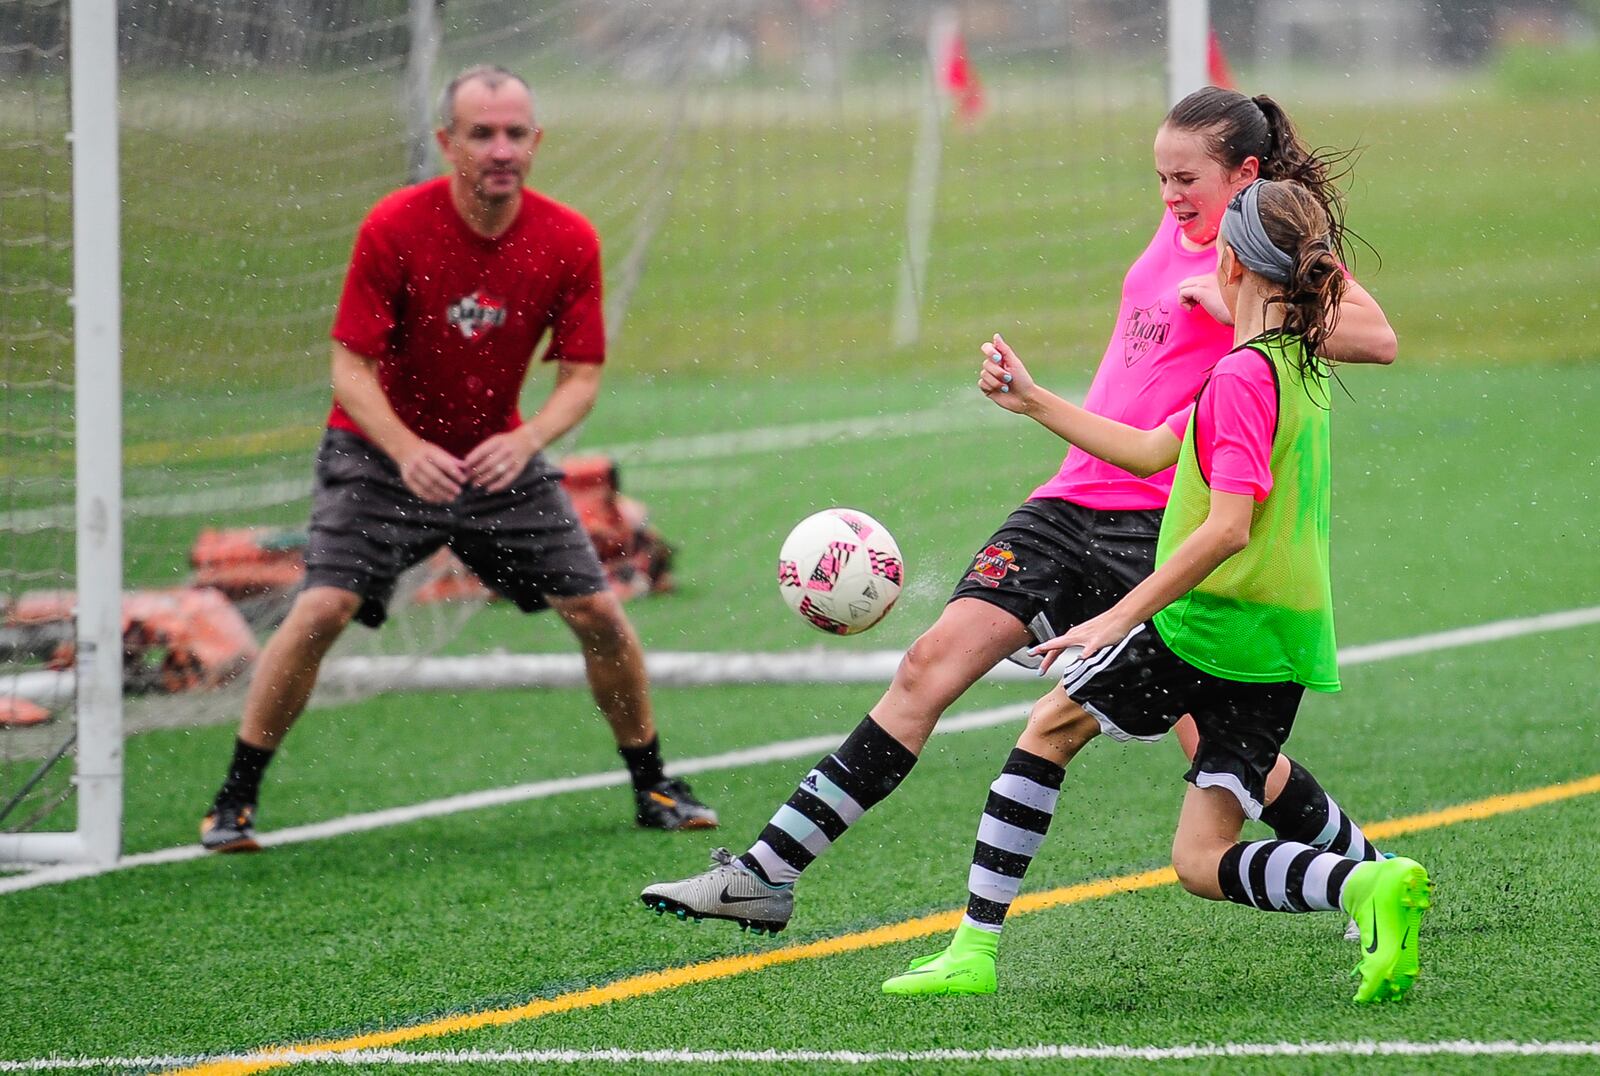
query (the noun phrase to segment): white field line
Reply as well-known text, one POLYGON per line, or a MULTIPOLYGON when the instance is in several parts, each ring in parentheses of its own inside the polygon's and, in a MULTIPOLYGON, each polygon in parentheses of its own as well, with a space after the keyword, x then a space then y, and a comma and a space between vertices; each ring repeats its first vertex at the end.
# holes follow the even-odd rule
POLYGON ((1600 1057, 1600 1042, 1574 1041, 1537 1042, 1452 1040, 1435 1042, 1357 1040, 1342 1042, 1231 1043, 1161 1046, 1044 1044, 1012 1048, 907 1050, 903 1051, 789 1050, 536 1050, 514 1051, 465 1050, 416 1052, 385 1049, 293 1053, 272 1051, 224 1055, 52 1058, 0 1062, 0 1073, 81 1070, 175 1068, 215 1062, 358 1065, 457 1065, 700 1064, 824 1064, 864 1065, 949 1062, 990 1063, 1042 1061, 1113 1060, 1161 1062, 1207 1059, 1354 1057, 1600 1057))
MULTIPOLYGON (((845 684, 885 682, 892 677, 903 653, 899 651, 848 652, 817 647, 806 651, 776 652, 657 652, 646 656, 651 684, 671 687, 791 683, 845 684)), ((491 655, 453 658, 351 657, 327 663, 322 682, 331 686, 382 683, 397 691, 511 689, 537 687, 583 687, 586 681, 580 654, 540 654, 536 655, 491 655)), ((1554 613, 1497 621, 1466 628, 1341 649, 1338 660, 1343 667, 1600 623, 1600 605, 1554 613)), ((1038 679, 1037 672, 1003 661, 986 675, 989 680, 1025 681, 1038 679)))
MULTIPOLYGON (((271 831, 257 838, 263 846, 279 846, 333 838, 458 813, 627 784, 627 772, 615 770, 461 794, 417 804, 352 815, 323 822, 271 831)), ((1600 623, 1600 605, 1342 649, 1339 662, 1345 667, 1515 637, 1600 623)), ((831 653, 823 660, 816 655, 654 654, 653 660, 687 657, 704 664, 716 657, 730 662, 788 663, 812 682, 845 683, 861 680, 831 678, 835 670, 866 678, 862 667, 874 667, 873 682, 887 677, 900 657, 897 651, 856 655, 853 662, 831 653)), ((200 859, 208 854, 195 843, 128 856, 111 865, 69 865, 40 868, 0 880, 0 895, 136 868, 200 859)), ((673 774, 689 775, 814 755, 837 746, 842 734, 836 732, 682 760, 668 768, 673 774)), ((956 734, 1006 723, 1024 717, 1028 704, 1021 702, 943 718, 934 734, 956 734)), ((1036 679, 1035 673, 1002 662, 992 674, 1007 679, 1036 679)), ((735 681, 702 679, 694 683, 726 683, 735 681)), ((466 660, 511 661, 507 658, 466 660)), ((487 685, 476 681, 469 686, 481 688, 487 685)), ((652 677, 659 666, 652 663, 652 677)))
MULTIPOLYGON (((585 687, 587 680, 580 654, 562 654, 491 654, 468 657, 367 656, 331 659, 323 667, 317 688, 324 693, 361 690, 374 683, 384 684, 386 691, 463 691, 585 687)), ((885 682, 891 678, 902 656, 900 651, 849 652, 819 647, 796 652, 655 651, 646 655, 648 673, 654 687, 678 687, 765 684, 845 684, 885 682)), ((1338 657, 1344 666, 1600 623, 1600 607, 1589 607, 1342 649, 1338 657)), ((0 680, 3 692, 47 706, 70 698, 76 680, 70 671, 33 671, 0 680)), ((1037 679, 1036 673, 1005 661, 986 674, 988 680, 1023 681, 1037 679)))

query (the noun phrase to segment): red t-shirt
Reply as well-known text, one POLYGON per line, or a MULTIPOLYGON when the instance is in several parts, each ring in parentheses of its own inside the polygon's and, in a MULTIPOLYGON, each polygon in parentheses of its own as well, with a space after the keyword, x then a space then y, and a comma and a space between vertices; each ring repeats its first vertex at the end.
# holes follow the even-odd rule
MULTIPOLYGON (((380 384, 398 416, 414 433, 460 457, 488 437, 519 426, 518 398, 535 349, 548 329, 552 338, 543 360, 601 364, 605 355, 599 239, 592 226, 578 212, 526 188, 516 221, 501 235, 490 240, 473 233, 451 203, 448 176, 390 193, 376 205, 360 227, 331 334, 333 339, 358 354, 377 360, 380 384)), ((328 427, 363 433, 337 401, 329 414, 328 427)))

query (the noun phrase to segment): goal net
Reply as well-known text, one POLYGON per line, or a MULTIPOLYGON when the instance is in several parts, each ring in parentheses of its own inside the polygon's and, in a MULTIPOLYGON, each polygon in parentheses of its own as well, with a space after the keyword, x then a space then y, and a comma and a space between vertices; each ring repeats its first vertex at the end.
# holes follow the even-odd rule
MULTIPOLYGON (((382 194, 438 169, 430 148, 436 92, 454 72, 472 63, 500 62, 529 79, 546 136, 529 182, 586 213, 601 231, 617 379, 693 371, 713 347, 716 370, 807 369, 819 344, 890 350, 909 299, 915 322, 971 340, 1011 308, 1052 309, 1050 330, 1070 337, 1099 297, 1075 287, 1123 253, 1094 230, 1076 232, 1080 257, 1063 264, 1045 254, 1078 205, 1132 202, 1122 161, 1108 163, 1103 146, 1143 145, 1167 97, 1166 4, 1155 0, 990 0, 951 6, 977 99, 960 118, 947 52, 929 53, 930 6, 898 0, 172 0, 123 0, 116 6, 122 229, 88 250, 71 248, 68 0, 0 0, 0 133, 9 180, 0 191, 0 348, 4 349, 0 595, 10 609, 35 590, 73 590, 72 258, 121 258, 123 569, 128 594, 165 594, 190 586, 201 532, 252 527, 258 547, 290 550, 307 520, 311 460, 329 403, 327 333, 357 223, 382 194)), ((0 830, 73 824, 73 670, 58 641, 72 637, 71 617, 27 625, 11 616, 0 655, 12 698, 35 700, 54 716, 32 727, 0 721, 0 812, 0 830)), ((236 720, 247 661, 283 605, 245 592, 235 604, 251 627, 233 662, 173 670, 176 644, 153 597, 144 648, 129 657, 126 729, 236 720)), ((333 657, 430 654, 463 632, 475 602, 403 602, 383 631, 351 630, 333 657)), ((563 448, 614 448, 622 464, 651 462, 647 436, 626 446, 595 445, 580 430, 563 448)), ((330 675, 320 701, 379 691, 382 680, 330 675)), ((506 644, 467 633, 467 649, 506 644)), ((536 370, 529 394, 547 390, 536 370)))

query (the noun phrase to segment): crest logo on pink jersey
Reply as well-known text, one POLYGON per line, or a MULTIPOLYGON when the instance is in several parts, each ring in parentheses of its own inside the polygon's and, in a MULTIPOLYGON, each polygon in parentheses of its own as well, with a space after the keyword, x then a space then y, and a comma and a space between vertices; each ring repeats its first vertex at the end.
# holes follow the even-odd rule
POLYGON ((504 302, 487 294, 480 289, 450 305, 447 312, 448 321, 458 329, 467 341, 477 341, 493 329, 503 325, 507 316, 504 302))
POLYGON ((1131 310, 1124 325, 1123 333, 1125 365, 1131 367, 1146 357, 1152 349, 1164 345, 1170 336, 1171 328, 1171 310, 1163 303, 1159 302, 1148 307, 1136 307, 1131 310))

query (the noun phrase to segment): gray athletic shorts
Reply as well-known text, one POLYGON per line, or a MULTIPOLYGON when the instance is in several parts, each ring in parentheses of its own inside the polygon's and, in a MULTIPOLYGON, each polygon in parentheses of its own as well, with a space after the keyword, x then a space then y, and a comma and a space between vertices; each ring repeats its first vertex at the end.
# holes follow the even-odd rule
POLYGON ((1291 730, 1305 688, 1294 682, 1246 682, 1223 679, 1190 665, 1168 648, 1156 628, 1149 622, 1137 626, 1120 642, 1061 670, 1063 688, 1070 698, 1097 719, 1103 731, 1117 740, 1159 741, 1186 712, 1193 715, 1199 735, 1199 748, 1185 779, 1201 788, 1220 787, 1232 793, 1250 818, 1258 818, 1265 800, 1265 782, 1291 730))
POLYGON ((331 586, 357 594, 364 600, 356 619, 374 628, 382 624, 399 575, 446 545, 489 587, 528 613, 546 607, 548 596, 577 597, 605 591, 608 581, 590 540, 559 481, 561 474, 539 453, 509 489, 492 494, 469 485, 455 501, 441 505, 426 503, 407 490, 392 459, 368 442, 347 430, 327 430, 316 458, 312 513, 306 559, 306 586, 331 586))

